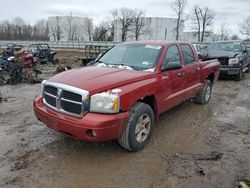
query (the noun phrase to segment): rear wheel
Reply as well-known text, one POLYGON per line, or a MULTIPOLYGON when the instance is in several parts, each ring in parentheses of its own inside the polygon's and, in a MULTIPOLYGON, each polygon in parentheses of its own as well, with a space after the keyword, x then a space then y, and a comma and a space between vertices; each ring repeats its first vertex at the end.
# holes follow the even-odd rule
POLYGON ((126 126, 125 126, 121 135, 119 139, 118 140, 121 146, 130 151, 138 151, 144 148, 148 141, 150 137, 152 131, 152 127, 154 123, 154 114, 152 109, 149 105, 144 103, 139 102, 135 104, 135 105, 130 111, 128 122, 126 126))
POLYGON ((195 97, 194 100, 197 104, 206 104, 210 101, 212 89, 212 84, 210 80, 206 80, 203 87, 195 97))

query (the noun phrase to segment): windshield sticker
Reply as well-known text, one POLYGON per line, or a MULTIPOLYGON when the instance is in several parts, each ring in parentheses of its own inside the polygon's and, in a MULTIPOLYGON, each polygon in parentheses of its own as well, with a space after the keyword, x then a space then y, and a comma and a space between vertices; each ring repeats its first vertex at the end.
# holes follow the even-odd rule
POLYGON ((162 48, 160 47, 162 46, 154 45, 146 45, 145 48, 158 49, 162 48))

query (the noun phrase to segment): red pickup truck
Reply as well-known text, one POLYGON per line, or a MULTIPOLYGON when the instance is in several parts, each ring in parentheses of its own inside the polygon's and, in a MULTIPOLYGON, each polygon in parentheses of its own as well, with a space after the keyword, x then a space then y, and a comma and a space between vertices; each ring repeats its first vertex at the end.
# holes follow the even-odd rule
POLYGON ((91 63, 94 65, 67 71, 59 74, 42 83, 42 95, 34 100, 34 110, 36 117, 50 128, 86 141, 105 141, 114 139, 118 139, 121 146, 131 151, 137 151, 142 149, 148 141, 154 124, 158 119, 160 114, 186 100, 191 99, 200 104, 207 104, 210 99, 213 84, 217 81, 219 74, 219 62, 216 60, 212 60, 201 62, 198 58, 193 46, 189 43, 185 42, 150 41, 136 42, 125 43, 117 45, 108 51, 97 60, 91 63))

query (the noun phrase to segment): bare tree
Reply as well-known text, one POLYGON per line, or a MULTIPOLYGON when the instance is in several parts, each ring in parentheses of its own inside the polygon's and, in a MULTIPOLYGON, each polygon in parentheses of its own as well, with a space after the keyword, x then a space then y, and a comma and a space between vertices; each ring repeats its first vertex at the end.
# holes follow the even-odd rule
POLYGON ((118 23, 118 24, 121 23, 121 39, 122 41, 126 41, 127 37, 127 34, 129 30, 130 32, 130 28, 133 24, 135 15, 135 11, 131 9, 125 8, 122 8, 118 9, 114 9, 111 13, 115 19, 118 23))
POLYGON ((215 15, 213 11, 209 8, 207 7, 203 7, 205 8, 199 8, 200 14, 202 21, 202 27, 201 38, 201 42, 203 42, 205 37, 205 34, 207 27, 213 24, 214 15, 215 15))
POLYGON ((99 26, 95 27, 94 31, 93 40, 96 41, 107 41, 108 39, 108 32, 110 31, 110 27, 109 23, 105 22, 102 22, 99 26))
POLYGON ((86 31, 88 35, 89 41, 92 41, 93 35, 93 24, 92 19, 88 18, 87 18, 85 23, 84 26, 83 25, 85 31, 86 31))
POLYGON ((240 39, 238 35, 237 34, 233 34, 231 37, 231 40, 239 40, 240 39))
POLYGON ((203 42, 208 35, 209 35, 209 31, 207 29, 209 25, 210 27, 213 23, 214 15, 215 15, 213 11, 210 8, 206 7, 200 7, 199 5, 195 5, 193 9, 194 19, 197 31, 197 34, 198 42, 203 42))
POLYGON ((65 28, 65 32, 67 35, 68 40, 73 40, 77 39, 78 26, 74 21, 74 16, 73 18, 71 11, 67 17, 66 15, 67 25, 66 23, 64 30, 65 28))
POLYGON ((225 22, 223 22, 220 26, 219 32, 220 38, 220 40, 228 40, 229 38, 229 37, 231 30, 229 24, 225 22))
POLYGON ((170 3, 170 5, 171 7, 177 15, 177 19, 176 28, 175 27, 176 31, 176 40, 179 40, 180 32, 180 28, 182 27, 184 18, 184 12, 187 5, 187 0, 175 0, 170 3))
POLYGON ((196 33, 198 41, 199 43, 201 40, 201 22, 199 9, 198 5, 195 5, 193 9, 194 14, 195 16, 194 20, 197 28, 195 29, 197 29, 197 33, 196 33))
POLYGON ((110 25, 109 23, 110 27, 110 34, 107 39, 109 41, 114 41, 115 27, 115 21, 113 21, 115 20, 111 21, 110 25))
POLYGON ((60 18, 57 16, 56 16, 54 21, 52 22, 51 23, 50 28, 50 32, 55 41, 60 41, 62 36, 62 29, 60 23, 60 18))
POLYGON ((16 18, 12 20, 11 21, 7 20, 0 22, 0 40, 48 40, 48 24, 47 20, 39 20, 33 25, 28 24, 21 18, 16 18))
POLYGON ((138 40, 140 35, 144 34, 146 31, 144 30, 145 24, 145 12, 141 10, 135 10, 134 24, 135 30, 135 38, 136 42, 138 40))
POLYGON ((250 16, 244 20, 240 25, 240 33, 244 35, 250 36, 250 16))
POLYGON ((40 19, 42 20, 37 20, 35 24, 34 25, 33 30, 33 34, 34 38, 38 39, 39 40, 49 40, 48 35, 49 37, 49 28, 48 21, 44 19, 40 19))

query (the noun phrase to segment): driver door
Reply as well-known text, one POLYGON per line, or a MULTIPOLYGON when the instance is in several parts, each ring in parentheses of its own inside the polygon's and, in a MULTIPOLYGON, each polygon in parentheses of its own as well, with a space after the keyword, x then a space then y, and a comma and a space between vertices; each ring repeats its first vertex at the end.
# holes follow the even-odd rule
POLYGON ((186 70, 185 66, 183 66, 179 69, 173 70, 166 70, 166 68, 169 63, 178 62, 182 64, 180 53, 179 49, 177 45, 173 45, 168 48, 168 49, 162 65, 161 86, 162 111, 160 112, 163 112, 173 107, 182 102, 185 98, 185 92, 187 81, 185 75, 186 70))

